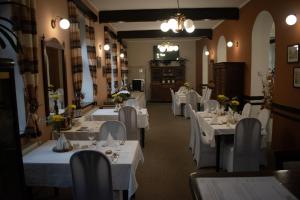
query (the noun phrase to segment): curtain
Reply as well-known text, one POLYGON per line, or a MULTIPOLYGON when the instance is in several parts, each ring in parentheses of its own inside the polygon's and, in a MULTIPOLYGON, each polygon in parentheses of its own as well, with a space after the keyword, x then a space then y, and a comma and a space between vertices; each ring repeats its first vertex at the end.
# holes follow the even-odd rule
POLYGON ((106 51, 105 52, 105 66, 106 64, 105 70, 107 82, 107 90, 108 96, 109 96, 115 92, 118 87, 118 77, 117 58, 117 43, 116 39, 111 37, 110 33, 107 31, 106 30, 104 34, 105 38, 105 44, 109 44, 110 46, 110 50, 106 51))
POLYGON ((116 39, 112 39, 112 50, 111 57, 112 61, 111 59, 112 78, 112 93, 114 93, 118 87, 118 71, 117 54, 117 43, 116 39))
POLYGON ((37 47, 37 39, 35 7, 35 0, 19 0, 13 2, 11 7, 12 13, 11 20, 15 23, 13 28, 21 44, 22 50, 17 56, 17 60, 21 73, 23 77, 25 93, 26 105, 27 121, 25 130, 25 134, 32 137, 36 137, 41 135, 38 124, 38 116, 37 112, 39 104, 37 98, 37 78, 38 70, 37 47))
POLYGON ((96 59, 95 37, 94 23, 90 18, 86 17, 85 18, 85 31, 87 47, 87 51, 89 66, 89 68, 93 83, 93 88, 94 100, 96 100, 97 92, 97 87, 96 64, 97 60, 96 59))
MULTIPOLYGON (((111 93, 111 79, 112 75, 111 68, 111 48, 108 51, 105 51, 105 68, 103 68, 105 74, 106 74, 107 87, 107 91, 108 97, 111 93)), ((104 35, 105 44, 109 44, 110 46, 111 47, 111 38, 109 34, 110 33, 106 31, 105 30, 104 35)))
POLYGON ((82 62, 81 48, 80 37, 80 32, 79 15, 80 11, 72 1, 69 1, 68 4, 70 26, 69 31, 70 29, 70 41, 71 55, 71 59, 72 75, 73 81, 74 95, 76 99, 80 98, 82 83, 82 73, 83 69, 82 62))
POLYGON ((121 58, 121 70, 122 86, 123 86, 127 87, 128 85, 128 63, 127 52, 126 48, 123 47, 123 45, 121 45, 121 51, 124 55, 124 58, 121 58))

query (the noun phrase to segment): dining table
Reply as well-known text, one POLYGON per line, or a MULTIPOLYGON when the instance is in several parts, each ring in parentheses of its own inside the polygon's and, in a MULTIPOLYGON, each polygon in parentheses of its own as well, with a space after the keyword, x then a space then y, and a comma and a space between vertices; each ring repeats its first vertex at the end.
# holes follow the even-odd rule
POLYGON ((57 153, 52 150, 56 143, 56 140, 49 140, 23 156, 23 161, 26 186, 40 186, 60 188, 68 188, 72 187, 72 180, 70 168, 70 158, 75 152, 83 150, 93 150, 105 153, 111 162, 112 182, 113 190, 123 191, 123 199, 130 199, 132 195, 136 192, 138 185, 135 173, 139 163, 143 163, 144 159, 142 151, 138 141, 125 141, 124 144, 119 141, 115 141, 114 145, 107 146, 106 141, 101 141, 96 144, 98 145, 92 145, 91 141, 70 141, 74 148, 72 151, 61 153, 57 153), (115 152, 118 156, 116 160, 111 156, 115 152), (108 150, 112 150, 112 154, 106 154, 108 150))
POLYGON ((203 112, 198 112, 196 113, 197 119, 202 130, 209 137, 210 145, 211 147, 216 148, 216 171, 218 172, 220 168, 220 162, 221 140, 226 137, 232 137, 235 133, 235 129, 236 123, 228 123, 227 120, 227 116, 215 116, 217 115, 213 113, 209 113, 205 111, 203 112))
MULTIPOLYGON (((89 133, 93 133, 95 135, 95 139, 98 140, 100 140, 99 136, 101 125, 106 121, 91 121, 77 120, 74 124, 70 129, 62 130, 59 132, 63 133, 68 140, 88 140, 88 135, 89 133)), ((53 137, 54 139, 58 139, 59 135, 54 135, 53 137)))
POLYGON ((194 172, 190 174, 189 181, 192 194, 194 200, 214 200, 218 199, 229 200, 241 199, 254 200, 261 199, 284 200, 293 200, 300 199, 300 192, 299 188, 300 184, 300 170, 280 170, 276 171, 267 171, 251 172, 211 173, 213 172, 205 173, 194 172))
MULTIPOLYGON (((148 112, 146 108, 138 108, 137 111, 137 128, 141 129, 140 130, 140 138, 141 146, 144 147, 145 135, 145 129, 149 129, 149 116, 148 112)), ((101 121, 114 120, 118 120, 118 112, 115 111, 115 109, 108 108, 106 109, 98 109, 91 113, 91 120, 94 121, 101 121)))

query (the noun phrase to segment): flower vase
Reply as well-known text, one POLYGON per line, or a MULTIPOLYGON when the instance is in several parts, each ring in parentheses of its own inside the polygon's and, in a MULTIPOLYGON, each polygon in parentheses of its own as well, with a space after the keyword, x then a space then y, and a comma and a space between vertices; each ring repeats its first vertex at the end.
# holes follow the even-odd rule
POLYGON ((115 106, 114 112, 119 112, 119 111, 121 107, 121 103, 117 103, 115 106))
POLYGON ((57 100, 54 100, 54 110, 56 115, 59 114, 58 103, 57 105, 57 100))

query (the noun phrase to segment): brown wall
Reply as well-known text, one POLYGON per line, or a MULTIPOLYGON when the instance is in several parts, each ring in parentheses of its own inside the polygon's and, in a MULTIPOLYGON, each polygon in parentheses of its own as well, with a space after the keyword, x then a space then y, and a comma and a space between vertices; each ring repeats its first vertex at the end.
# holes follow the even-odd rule
MULTIPOLYGON (((227 40, 238 41, 240 46, 228 49, 227 50, 227 61, 235 61, 246 62, 244 95, 250 96, 251 78, 251 59, 252 29, 257 15, 262 11, 267 10, 272 16, 275 24, 276 46, 276 53, 275 60, 276 66, 273 102, 289 107, 293 110, 293 108, 300 108, 300 89, 294 88, 293 85, 293 66, 300 66, 299 64, 287 64, 287 46, 293 44, 300 42, 300 30, 299 15, 298 18, 298 23, 292 27, 285 24, 285 19, 288 14, 296 14, 300 13, 300 3, 296 0, 252 0, 241 9, 240 10, 240 20, 226 20, 213 31, 213 40, 204 39, 197 42, 197 63, 196 84, 199 91, 199 87, 202 82, 202 48, 206 45, 210 51, 210 59, 216 60, 217 52, 217 44, 219 37, 223 35, 227 40)), ((273 114, 273 140, 272 144, 274 149, 282 149, 287 148, 296 149, 300 149, 300 125, 299 121, 285 117, 281 117, 274 113, 273 114), (291 137, 286 137, 288 135, 291 137)), ((292 113, 296 111, 292 111, 287 115, 292 115, 292 113)))

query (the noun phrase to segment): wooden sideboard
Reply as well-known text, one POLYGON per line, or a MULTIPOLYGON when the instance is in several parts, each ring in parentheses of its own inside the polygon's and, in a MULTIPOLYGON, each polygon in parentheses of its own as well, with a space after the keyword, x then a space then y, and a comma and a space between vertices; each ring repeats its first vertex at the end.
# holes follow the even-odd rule
POLYGON ((185 81, 185 66, 184 62, 180 61, 171 61, 167 63, 159 62, 150 62, 151 72, 151 101, 158 102, 170 102, 171 100, 170 88, 171 88, 175 91, 176 91, 180 88, 179 87, 183 85, 185 81))
POLYGON ((214 75, 215 86, 213 94, 213 98, 216 98, 217 95, 222 94, 223 94, 230 98, 237 96, 237 97, 242 98, 244 93, 244 71, 245 63, 243 62, 222 62, 220 63, 215 63, 213 67, 214 75))

